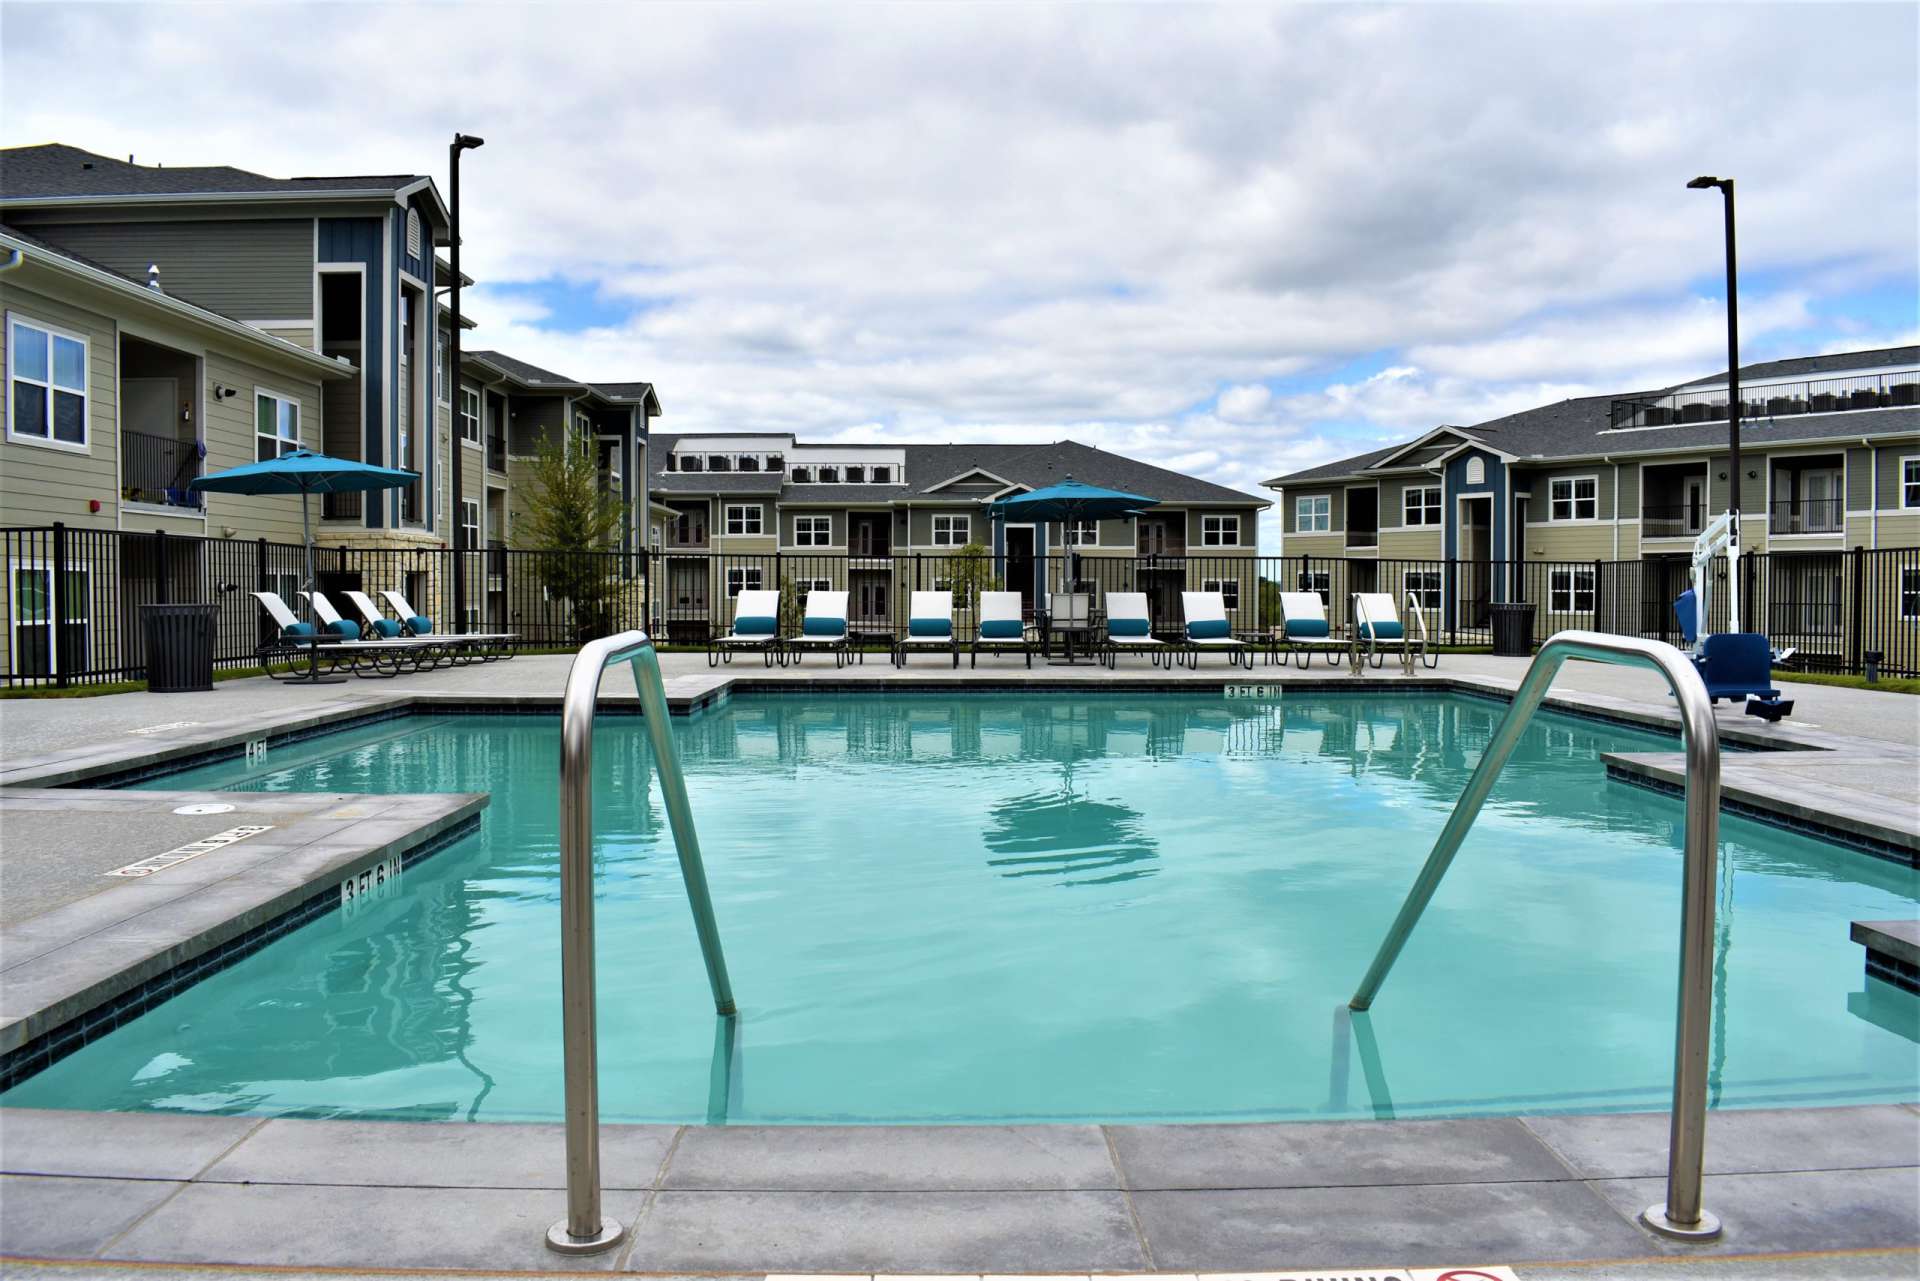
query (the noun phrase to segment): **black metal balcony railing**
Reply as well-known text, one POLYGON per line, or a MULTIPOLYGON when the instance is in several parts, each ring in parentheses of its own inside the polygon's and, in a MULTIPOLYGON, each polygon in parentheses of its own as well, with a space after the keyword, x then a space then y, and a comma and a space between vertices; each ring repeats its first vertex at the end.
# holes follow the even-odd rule
POLYGON ((491 470, 501 472, 506 471, 506 442, 503 436, 492 435, 486 438, 486 467, 491 470))
POLYGON ((1641 537, 1648 538, 1693 537, 1704 530, 1707 516, 1703 503, 1678 503, 1646 503, 1642 505, 1641 522, 1641 537))
MULTIPOLYGON (((1743 388, 1742 417, 1747 419, 1920 405, 1920 371, 1901 371, 1892 373, 1849 376, 1785 383, 1775 383, 1743 388)), ((1680 392, 1649 398, 1613 400, 1610 413, 1611 429, 1663 426, 1728 419, 1729 395, 1725 388, 1716 391, 1680 392)))
POLYGON ((1844 531, 1844 503, 1840 498, 1777 500, 1770 507, 1769 531, 1776 535, 1840 533, 1844 531))
POLYGON ((122 429, 121 435, 123 495, 128 502, 198 509, 203 505, 201 495, 188 489, 189 483, 201 474, 198 442, 122 429))
POLYGON ((1378 532, 1377 528, 1350 525, 1346 531, 1346 545, 1353 547, 1370 547, 1377 546, 1378 540, 1378 532))

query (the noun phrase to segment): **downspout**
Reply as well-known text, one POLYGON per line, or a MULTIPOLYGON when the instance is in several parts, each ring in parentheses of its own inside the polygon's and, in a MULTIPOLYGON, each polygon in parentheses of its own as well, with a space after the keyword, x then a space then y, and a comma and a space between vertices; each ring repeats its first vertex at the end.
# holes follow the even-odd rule
POLYGON ((1619 531, 1620 522, 1619 511, 1620 500, 1619 477, 1619 464, 1611 462, 1610 454, 1602 457, 1602 463, 1612 465, 1613 485, 1613 499, 1614 515, 1611 521, 1612 529, 1612 559, 1617 562, 1620 558, 1619 553, 1620 548, 1619 531))
POLYGON ((1867 437, 1861 437, 1861 444, 1869 449, 1870 465, 1870 489, 1869 500, 1870 532, 1869 549, 1877 549, 1878 519, 1878 452, 1867 437))

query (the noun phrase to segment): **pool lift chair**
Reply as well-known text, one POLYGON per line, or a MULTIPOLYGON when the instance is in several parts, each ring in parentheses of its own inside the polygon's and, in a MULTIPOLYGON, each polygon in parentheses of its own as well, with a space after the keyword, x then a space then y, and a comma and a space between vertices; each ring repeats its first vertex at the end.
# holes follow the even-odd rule
POLYGON ((1414 594, 1409 592, 1406 599, 1418 633, 1410 635, 1399 617, 1392 595, 1385 593, 1353 593, 1354 636, 1351 657, 1352 670, 1357 676, 1368 663, 1375 669, 1382 667, 1386 651, 1398 651, 1404 676, 1414 675, 1416 661, 1428 669, 1437 668, 1439 657, 1432 643, 1423 610, 1414 594))
POLYGON ((800 633, 785 639, 783 646, 789 659, 797 665, 808 650, 833 653, 836 669, 849 665, 858 657, 863 663, 863 655, 851 647, 848 613, 849 592, 843 590, 813 590, 807 594, 800 633))
POLYGON ((1337 666, 1340 660, 1348 656, 1351 642, 1335 635, 1326 614, 1325 603, 1317 592, 1280 592, 1279 597, 1282 626, 1279 642, 1286 649, 1278 654, 1283 664, 1291 657, 1302 670, 1310 669, 1313 653, 1323 653, 1329 666, 1337 666))
POLYGON ((785 659, 779 635, 780 592, 776 590, 741 590, 734 598, 734 616, 729 633, 710 637, 707 649, 709 667, 731 662, 734 653, 741 650, 758 651, 764 656, 766 666, 771 667, 778 660, 784 667, 785 659))
POLYGON ((953 621, 953 593, 949 591, 913 591, 910 596, 908 631, 894 641, 892 658, 895 667, 905 668, 908 653, 918 650, 947 651, 951 656, 952 666, 957 669, 959 662, 959 644, 953 621))
POLYGON ((1771 685, 1771 668, 1792 659, 1795 648, 1774 649, 1764 634, 1741 632, 1739 618, 1739 548, 1733 515, 1727 512, 1711 522, 1695 541, 1690 571, 1691 585, 1674 603, 1675 619, 1686 647, 1707 688, 1711 702, 1745 700, 1746 713, 1774 723, 1791 714, 1794 704, 1771 685), (1724 552, 1727 559, 1728 633, 1710 633, 1706 631, 1711 577, 1707 572, 1715 557, 1724 552))

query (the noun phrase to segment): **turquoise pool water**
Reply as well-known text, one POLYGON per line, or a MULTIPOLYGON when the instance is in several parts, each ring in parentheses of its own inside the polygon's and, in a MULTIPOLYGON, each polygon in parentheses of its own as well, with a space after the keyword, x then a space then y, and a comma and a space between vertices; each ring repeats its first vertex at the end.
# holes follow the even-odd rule
MULTIPOLYGON (((715 1020, 640 722, 604 719, 597 739, 602 1110, 608 1119, 719 1122, 1288 1119, 1664 1108, 1670 1086, 1682 806, 1678 800, 1604 778, 1602 750, 1673 749, 1674 740, 1547 714, 1535 723, 1372 1013, 1348 1019, 1343 1007, 1504 706, 1457 696, 1291 695, 1271 703, 1185 695, 749 697, 677 726, 742 1016, 733 1027, 715 1020)), ((407 871, 395 897, 322 917, 28 1080, 0 1100, 14 1105, 500 1121, 560 1118, 555 717, 396 720, 157 780, 148 787, 369 792, 492 790, 481 831, 407 871)), ((1724 818, 1712 1092, 1716 1106, 1813 1105, 1920 1099, 1917 999, 1864 979, 1849 920, 1912 915, 1920 875, 1777 828, 1724 818)))

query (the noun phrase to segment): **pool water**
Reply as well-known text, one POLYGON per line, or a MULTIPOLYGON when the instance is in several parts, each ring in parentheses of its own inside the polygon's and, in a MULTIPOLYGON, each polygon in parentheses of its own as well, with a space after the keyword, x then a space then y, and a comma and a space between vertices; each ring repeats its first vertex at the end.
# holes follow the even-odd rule
MULTIPOLYGON (((606 1120, 720 1123, 1292 1119, 1665 1108, 1672 1066, 1682 802, 1604 777, 1603 750, 1675 750, 1675 739, 1549 714, 1536 719, 1371 1014, 1343 1009, 1505 705, 1454 695, 1291 694, 1269 701, 1174 694, 744 697, 677 727, 741 1015, 715 1019, 641 722, 603 718, 596 742, 601 1107, 606 1120)), ((561 1118, 556 717, 397 719, 276 749, 264 764, 217 763, 143 785, 257 791, 492 791, 479 831, 407 870, 394 896, 320 917, 12 1089, 0 1102, 32 1106, 494 1121, 561 1118)), ((1711 1097, 1720 1108, 1920 1100, 1920 1000, 1865 977, 1849 921, 1913 915, 1920 874, 1859 852, 1729 815, 1722 820, 1711 1097)))

